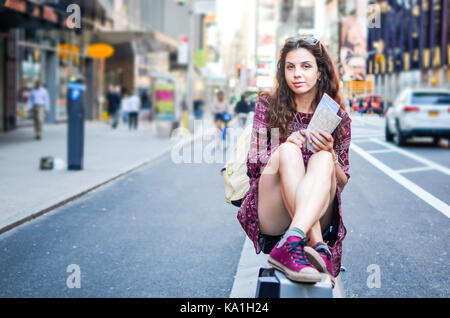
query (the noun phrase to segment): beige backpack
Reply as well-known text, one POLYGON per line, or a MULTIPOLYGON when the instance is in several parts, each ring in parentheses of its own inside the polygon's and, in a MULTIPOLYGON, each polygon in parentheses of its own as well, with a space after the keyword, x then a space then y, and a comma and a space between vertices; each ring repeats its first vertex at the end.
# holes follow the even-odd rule
POLYGON ((249 182, 249 178, 247 174, 247 159, 250 147, 252 129, 252 125, 247 125, 238 140, 235 146, 232 150, 230 157, 225 166, 221 171, 224 181, 226 202, 238 207, 240 207, 243 199, 250 187, 249 182))

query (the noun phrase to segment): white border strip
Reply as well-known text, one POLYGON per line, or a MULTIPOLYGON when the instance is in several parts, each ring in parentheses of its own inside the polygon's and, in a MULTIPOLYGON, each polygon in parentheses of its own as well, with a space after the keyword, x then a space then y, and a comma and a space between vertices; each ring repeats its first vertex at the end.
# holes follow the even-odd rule
POLYGON ((421 199, 449 218, 450 218, 450 206, 444 202, 440 200, 425 190, 409 180, 400 174, 369 154, 361 148, 353 143, 352 142, 351 148, 370 163, 390 177, 403 186, 408 190, 421 199))

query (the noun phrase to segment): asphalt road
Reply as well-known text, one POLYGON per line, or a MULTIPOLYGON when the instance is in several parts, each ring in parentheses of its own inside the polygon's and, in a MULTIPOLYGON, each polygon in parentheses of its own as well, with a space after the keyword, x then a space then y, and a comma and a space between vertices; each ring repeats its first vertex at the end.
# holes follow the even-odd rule
POLYGON ((219 173, 220 164, 175 164, 166 156, 139 170, 48 214, 0 236, 0 297, 215 297, 228 297, 231 290, 244 239, 244 235, 235 219, 234 210, 223 201, 222 183, 219 173), (80 288, 68 288, 66 281, 73 271, 67 272, 67 267, 71 264, 78 265, 81 273, 80 288))
POLYGON ((392 170, 377 168, 353 149, 351 153, 351 179, 343 194, 344 218, 348 233, 344 246, 343 264, 347 270, 342 276, 347 297, 450 297, 450 281, 448 240, 450 236, 450 218, 429 204, 441 201, 448 211, 450 200, 450 176, 445 169, 450 169, 450 149, 444 140, 439 147, 433 146, 426 138, 412 140, 407 146, 400 149, 391 143, 384 144, 384 120, 376 117, 366 119, 355 116, 352 127, 353 143, 392 170), (425 167, 430 170, 417 171, 411 170, 399 174, 433 196, 425 201, 421 192, 413 193, 401 183, 395 172, 400 170, 425 167), (429 164, 439 164, 443 170, 430 169, 429 164), (429 160, 426 164, 419 160, 429 160))
MULTIPOLYGON (((222 182, 219 172, 221 163, 175 164, 168 155, 148 165, 52 212, 0 236, 0 297, 229 297, 232 288, 245 237, 236 219, 236 209, 224 203, 222 182), (67 280, 77 272, 67 271, 70 264, 75 264, 80 271, 80 288, 68 288, 67 280)), ((343 265, 347 270, 341 275, 347 297, 450 297, 448 240, 450 232, 449 218, 442 212, 450 203, 450 158, 448 144, 443 142, 440 147, 430 146, 424 139, 400 149, 391 144, 384 144, 382 118, 373 117, 360 119, 355 117, 353 123, 353 145, 351 151, 351 179, 343 194, 344 219, 348 232, 344 245, 343 265), (399 171, 419 167, 423 170, 399 171), (407 178, 415 187, 404 181, 401 177, 407 178)))

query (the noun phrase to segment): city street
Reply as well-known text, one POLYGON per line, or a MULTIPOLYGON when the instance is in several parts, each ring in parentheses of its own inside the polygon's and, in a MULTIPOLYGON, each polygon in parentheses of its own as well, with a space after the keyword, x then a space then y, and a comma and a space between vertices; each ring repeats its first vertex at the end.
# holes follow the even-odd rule
MULTIPOLYGON (((199 297, 206 298, 247 296, 252 297, 258 272, 248 275, 243 264, 265 264, 265 255, 255 256, 254 251, 248 248, 248 242, 236 218, 237 209, 225 203, 222 177, 219 173, 223 163, 174 164, 171 154, 167 153, 136 170, 113 181, 47 214, 0 235, 0 297, 199 297), (80 271, 79 288, 69 288, 68 279, 72 274, 73 263, 80 271)), ((450 146, 444 139, 439 146, 434 146, 425 138, 416 140, 403 148, 384 142, 384 117, 352 114, 352 141, 350 157, 351 178, 343 194, 344 221, 348 231, 344 246, 342 281, 346 297, 450 297, 449 262, 447 240, 450 234, 450 146), (379 273, 378 284, 371 284, 374 271, 379 273)))

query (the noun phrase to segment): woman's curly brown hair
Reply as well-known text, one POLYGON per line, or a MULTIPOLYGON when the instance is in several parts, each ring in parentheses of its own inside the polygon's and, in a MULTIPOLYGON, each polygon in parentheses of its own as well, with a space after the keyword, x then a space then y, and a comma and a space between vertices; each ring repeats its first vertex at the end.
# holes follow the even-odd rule
MULTIPOLYGON (((269 105, 268 118, 269 128, 278 128, 282 140, 290 136, 289 126, 293 119, 296 112, 295 95, 291 90, 288 85, 285 78, 285 66, 287 54, 292 51, 301 48, 308 50, 316 59, 321 80, 317 82, 317 93, 313 102, 313 109, 315 110, 324 93, 326 93, 337 102, 345 112, 345 107, 340 94, 339 85, 339 79, 331 58, 323 45, 319 42, 313 45, 303 39, 293 39, 291 38, 286 40, 285 44, 281 50, 281 54, 277 67, 276 83, 273 93, 261 92, 258 96, 268 95, 269 99, 269 105)), ((340 124, 332 135, 334 139, 334 145, 339 144, 345 132, 340 124)))

